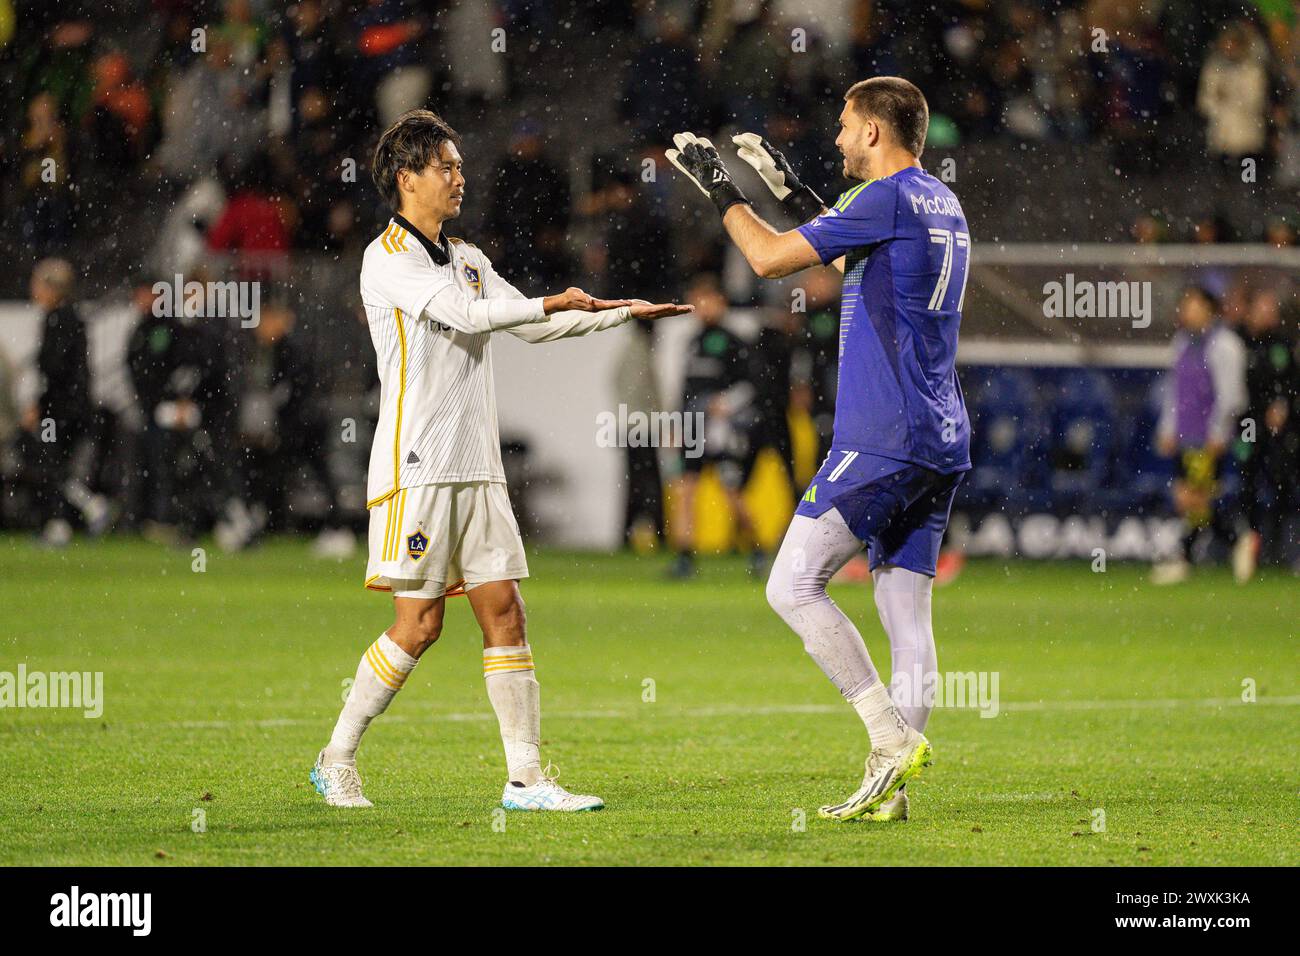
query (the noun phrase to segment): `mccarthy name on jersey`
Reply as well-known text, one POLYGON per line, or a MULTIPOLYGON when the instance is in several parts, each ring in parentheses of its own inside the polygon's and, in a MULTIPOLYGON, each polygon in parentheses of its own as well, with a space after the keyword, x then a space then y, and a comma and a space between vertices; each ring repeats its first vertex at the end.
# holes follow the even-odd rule
POLYGON ((845 192, 831 209, 798 228, 825 264, 845 256, 840 335, 839 379, 832 449, 851 450, 911 462, 944 473, 970 469, 970 432, 967 411, 955 367, 959 328, 972 239, 961 206, 947 186, 918 167, 909 167, 889 176, 861 184, 845 192))
POLYGON ((497 274, 488 258, 475 245, 444 237, 432 242, 399 214, 364 252, 359 288, 376 354, 381 386, 380 409, 368 471, 367 507, 373 507, 403 488, 431 484, 477 481, 503 481, 490 346, 491 332, 505 331, 534 344, 622 325, 631 316, 628 307, 595 313, 568 311, 545 315, 542 298, 528 298, 497 274))

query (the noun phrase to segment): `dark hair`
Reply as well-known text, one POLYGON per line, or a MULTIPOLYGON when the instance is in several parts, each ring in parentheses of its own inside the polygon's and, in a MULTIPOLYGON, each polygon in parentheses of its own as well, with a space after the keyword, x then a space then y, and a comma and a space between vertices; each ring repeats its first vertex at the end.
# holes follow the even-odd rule
POLYGON ((1203 300, 1210 308, 1215 317, 1221 314, 1221 302, 1218 296, 1209 290, 1206 286, 1199 283, 1195 282, 1185 285, 1180 296, 1184 297, 1189 294, 1194 294, 1203 300))
POLYGON ((401 206, 396 176, 400 170, 405 169, 418 173, 424 170, 438 155, 443 143, 450 142, 459 146, 461 137, 440 117, 427 109, 412 109, 401 115, 380 137, 373 154, 371 165, 371 174, 375 185, 385 202, 395 211, 401 206))
POLYGON ((898 143, 913 155, 919 157, 923 150, 929 123, 928 104, 920 89, 910 82, 900 77, 874 77, 854 84, 847 92, 845 98, 860 116, 876 120, 888 127, 898 143))

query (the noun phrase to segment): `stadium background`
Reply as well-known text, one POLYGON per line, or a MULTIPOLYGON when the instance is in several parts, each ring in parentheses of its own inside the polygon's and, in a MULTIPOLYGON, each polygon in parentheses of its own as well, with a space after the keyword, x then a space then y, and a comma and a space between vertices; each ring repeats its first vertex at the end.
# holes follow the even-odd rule
MULTIPOLYGON (((90 330, 96 425, 78 463, 86 483, 115 502, 118 530, 138 529, 152 488, 140 477, 142 413, 124 357, 135 322, 132 285, 173 278, 262 277, 264 301, 296 314, 295 356, 310 373, 305 399, 321 411, 250 422, 256 338, 232 320, 208 319, 210 348, 227 356, 233 410, 211 427, 235 429, 235 446, 263 451, 290 492, 271 528, 314 532, 327 518, 322 481, 279 459, 279 430, 316 429, 338 488, 334 518, 358 526, 376 376, 355 293, 360 251, 384 221, 365 164, 376 125, 412 105, 433 105, 463 133, 469 181, 465 216, 448 230, 483 245, 509 279, 532 294, 574 283, 596 293, 678 298, 701 271, 721 274, 732 308, 727 322, 749 337, 790 311, 799 277, 778 284, 753 280, 711 216, 662 159, 675 130, 764 130, 825 197, 843 190, 831 141, 840 92, 857 77, 889 72, 921 78, 933 111, 926 166, 953 181, 977 241, 963 325, 962 376, 976 420, 976 471, 961 500, 958 532, 996 514, 1006 520, 970 541, 972 549, 1060 556, 1108 543, 1130 515, 1117 556, 1152 557, 1171 546, 1166 487, 1172 470, 1149 446, 1180 286, 1202 281, 1224 298, 1227 323, 1243 324, 1255 289, 1274 288, 1293 332, 1297 184, 1300 180, 1295 7, 1285 3, 1036 3, 1032 2, 578 3, 226 2, 6 3, 6 193, 1 317, 10 409, 32 400, 39 315, 22 301, 32 263, 53 254, 75 263, 78 307, 90 330), (1153 282, 1151 326, 1137 329, 1123 318, 1045 319, 1042 285, 1068 271, 1099 280, 1153 282), (1230 42, 1243 51, 1230 72, 1245 97, 1262 81, 1257 141, 1228 156, 1207 139, 1215 107, 1197 107, 1204 72, 1223 67, 1230 42), (1078 519, 1016 537, 1025 514, 1078 519), (56 158, 56 182, 42 181, 39 161, 56 158), (1257 163, 1258 175, 1243 183, 1241 158, 1257 163), (341 440, 347 420, 360 423, 354 442, 341 440)), ((503 440, 512 448, 512 481, 533 542, 607 548, 621 541, 624 453, 596 445, 596 416, 622 401, 615 375, 627 331, 535 349, 510 340, 496 346, 503 440)), ((782 471, 768 455, 748 489, 767 544, 779 537, 793 500, 782 471)), ((689 319, 656 329, 659 408, 677 410, 689 319)), ((22 528, 30 518, 13 420, 4 427, 5 523, 22 528)), ((702 550, 728 548, 732 525, 717 485, 707 481, 697 507, 702 550)), ((815 468, 817 437, 806 412, 790 408, 797 485, 815 468)), ((265 493, 237 473, 226 484, 256 507, 265 493)), ((818 307, 796 316, 795 347, 818 307)), ((755 181, 746 189, 776 219, 755 181)), ((663 454, 665 481, 676 455, 663 454)))
MULTIPOLYGON (((1168 461, 1153 455, 1150 432, 1183 284, 1200 281, 1221 294, 1226 322, 1243 331, 1271 290, 1295 342, 1298 26, 1293 3, 816 0, 772 3, 354 2, 0 2, 0 176, 0 692, 15 672, 103 675, 103 711, 0 705, 0 865, 390 864, 1293 865, 1300 589, 1288 568, 1268 568, 1243 588, 1222 568, 1198 567, 1189 586, 1151 589, 1143 559, 1172 538, 1168 461), (975 419, 976 464, 949 541, 973 553, 1084 556, 1102 539, 1112 562, 975 559, 933 601, 943 675, 1001 681, 991 707, 945 700, 928 725, 938 753, 903 828, 798 825, 862 768, 862 725, 770 609, 741 557, 701 560, 694 581, 666 581, 667 558, 620 552, 624 452, 598 444, 596 415, 618 408, 633 330, 531 348, 504 336, 493 348, 512 495, 523 516, 532 575, 524 589, 545 707, 545 756, 610 803, 598 816, 523 815, 496 827, 501 743, 481 685, 477 632, 466 601, 448 602, 446 633, 367 737, 361 756, 373 811, 342 819, 316 800, 305 773, 335 717, 360 647, 385 623, 386 601, 360 587, 362 556, 319 561, 310 550, 321 528, 358 523, 375 385, 372 350, 355 301, 360 250, 384 222, 364 163, 378 124, 409 104, 434 106, 464 135, 470 185, 456 233, 480 244, 521 288, 681 297, 700 274, 720 274, 731 303, 726 321, 744 335, 834 329, 836 279, 815 272, 783 284, 754 281, 724 243, 713 209, 661 159, 671 132, 763 128, 827 199, 841 191, 829 132, 845 86, 875 72, 916 78, 934 112, 926 168, 952 179, 976 238, 962 331, 961 375, 975 419), (158 453, 125 356, 141 321, 134 290, 180 272, 190 279, 257 276, 264 284, 260 332, 295 318, 284 415, 268 412, 268 343, 232 319, 189 325, 207 391, 204 428, 158 453), (92 539, 80 517, 67 548, 41 546, 41 462, 18 419, 39 386, 32 363, 41 317, 25 299, 33 264, 50 255, 72 262, 91 351, 91 392, 71 476, 113 504, 111 532, 92 539), (1084 280, 1151 282, 1152 320, 1049 318, 1043 286, 1072 273, 1084 280), (274 530, 234 555, 210 547, 224 498, 268 506, 274 530), (179 536, 149 530, 170 479, 182 483, 179 536), (338 499, 310 466, 323 452, 338 499), (1207 74, 1223 94, 1197 104, 1207 74)), ((658 325, 652 353, 663 407, 675 411, 691 320, 658 325)), ((779 534, 793 502, 770 452, 749 490, 769 539, 779 534)), ((831 590, 882 665, 886 647, 869 586, 845 581, 831 590)), ((699 502, 701 549, 731 547, 731 521, 715 483, 699 502)), ((792 408, 798 470, 813 468, 816 422, 792 408)), ((781 220, 759 183, 734 161, 736 177, 769 218, 781 220)), ((1295 470, 1268 507, 1294 513, 1295 470)), ((1092 903, 1062 893, 1076 925, 1092 903)))

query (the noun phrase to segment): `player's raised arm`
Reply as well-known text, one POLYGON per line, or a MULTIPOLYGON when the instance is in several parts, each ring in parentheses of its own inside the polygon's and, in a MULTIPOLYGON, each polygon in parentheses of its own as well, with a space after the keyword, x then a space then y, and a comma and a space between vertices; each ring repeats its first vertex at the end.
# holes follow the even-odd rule
POLYGON ((546 322, 547 316, 543 298, 471 299, 451 280, 438 274, 412 252, 403 252, 385 257, 384 268, 363 276, 362 300, 391 303, 410 317, 424 317, 462 333, 475 334, 507 329, 524 324, 546 322))
MULTIPOLYGON (((543 322, 512 327, 505 330, 517 337, 534 344, 570 337, 577 337, 617 327, 634 318, 656 318, 690 313, 694 307, 675 303, 653 304, 637 299, 608 300, 595 298, 580 289, 572 287, 562 293, 543 299, 548 318, 543 322)), ((484 295, 487 301, 497 300, 516 301, 524 299, 524 294, 498 274, 489 262, 483 259, 484 295)))
MULTIPOLYGON (((786 157, 759 133, 745 132, 732 137, 739 157, 755 169, 763 182, 793 218, 802 224, 828 211, 825 203, 815 191, 801 182, 786 157)), ((845 272, 845 257, 841 256, 829 264, 841 273, 845 272)))
POLYGON ((797 222, 804 223, 827 210, 825 204, 817 193, 799 180, 791 165, 782 153, 758 133, 746 132, 732 137, 739 157, 756 170, 763 182, 797 222))
MULTIPOLYGON (((553 313, 545 323, 512 328, 507 331, 517 337, 534 344, 570 337, 577 337, 617 327, 632 319, 654 319, 687 314, 694 310, 693 305, 673 303, 650 303, 643 300, 624 300, 627 304, 599 311, 560 311, 553 313)), ((607 300, 593 300, 600 303, 607 300)))
MULTIPOLYGON (((576 288, 570 288, 559 294, 529 299, 516 291, 514 295, 471 299, 452 282, 444 280, 429 284, 427 268, 419 277, 425 284, 425 295, 431 288, 432 292, 420 312, 435 322, 465 333, 509 331, 524 327, 547 327, 552 317, 559 314, 604 315, 615 311, 627 304, 626 300, 599 300, 576 288)), ((407 301, 418 301, 420 297, 416 296, 407 301)))
MULTIPOLYGON (((667 158, 714 202, 723 218, 724 227, 757 275, 766 278, 779 278, 822 263, 818 253, 797 230, 778 232, 753 211, 749 201, 732 179, 715 147, 707 140, 685 131, 673 137, 677 148, 666 151, 667 158)), ((821 203, 810 189, 800 186, 798 193, 791 191, 790 196, 799 196, 804 209, 821 203)))

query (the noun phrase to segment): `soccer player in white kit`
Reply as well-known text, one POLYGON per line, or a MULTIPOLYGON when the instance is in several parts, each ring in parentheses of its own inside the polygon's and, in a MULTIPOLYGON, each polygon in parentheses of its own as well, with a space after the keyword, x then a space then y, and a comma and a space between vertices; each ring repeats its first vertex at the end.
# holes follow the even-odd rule
POLYGON ((373 156, 371 177, 395 215, 364 253, 360 284, 381 380, 381 404, 368 473, 369 555, 365 587, 394 594, 395 622, 366 649, 332 735, 309 778, 331 807, 368 807, 356 768, 355 753, 368 723, 385 710, 422 655, 441 635, 445 597, 465 593, 483 634, 485 683, 504 745, 508 773, 501 804, 507 809, 573 811, 602 809, 600 797, 571 794, 542 772, 539 693, 518 582, 528 574, 523 546, 507 494, 500 453, 490 347, 492 332, 505 331, 533 344, 617 327, 633 318, 657 318, 691 312, 691 306, 595 299, 576 287, 547 297, 527 298, 499 275, 478 247, 443 235, 442 225, 460 215, 465 186, 458 135, 434 112, 412 109, 382 134, 373 156))

